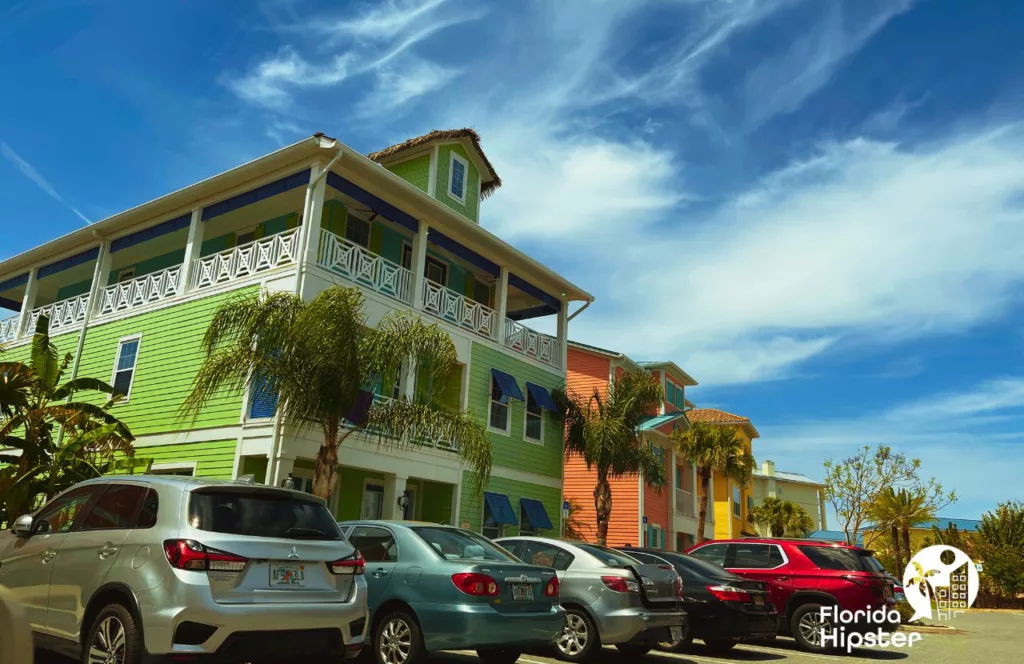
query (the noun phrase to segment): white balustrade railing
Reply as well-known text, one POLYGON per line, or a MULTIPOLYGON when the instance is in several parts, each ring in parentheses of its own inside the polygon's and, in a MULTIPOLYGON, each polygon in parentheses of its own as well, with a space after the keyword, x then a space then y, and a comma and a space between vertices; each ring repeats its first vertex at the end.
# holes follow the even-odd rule
POLYGON ((411 303, 412 272, 395 263, 327 230, 321 230, 321 235, 318 256, 318 264, 323 267, 370 289, 397 299, 405 303, 411 303))
POLYGON ((175 266, 165 270, 140 277, 136 279, 108 286, 100 293, 100 315, 110 314, 129 310, 133 308, 172 297, 181 294, 181 266, 175 266))
POLYGON ((0 343, 15 341, 17 335, 17 327, 19 316, 15 316, 0 320, 0 343))
POLYGON ((684 515, 692 517, 695 516, 695 505, 694 494, 685 490, 677 489, 675 492, 675 511, 684 515))
POLYGON ((84 320, 89 302, 89 295, 80 295, 37 308, 32 310, 26 320, 26 325, 21 334, 29 335, 33 334, 39 317, 43 315, 49 316, 49 330, 51 334, 80 325, 84 320))
POLYGON ((293 229, 288 231, 255 241, 212 255, 200 258, 195 261, 192 277, 191 290, 230 282, 295 262, 298 256, 298 229, 293 229))
POLYGON ((547 364, 554 367, 559 368, 561 355, 558 351, 558 343, 556 338, 537 332, 526 326, 511 319, 506 319, 505 337, 504 342, 505 346, 521 353, 526 356, 547 364))
POLYGON ((453 290, 429 280, 424 280, 423 293, 423 309, 433 315, 460 327, 467 329, 488 338, 493 338, 496 326, 497 315, 494 310, 453 290))

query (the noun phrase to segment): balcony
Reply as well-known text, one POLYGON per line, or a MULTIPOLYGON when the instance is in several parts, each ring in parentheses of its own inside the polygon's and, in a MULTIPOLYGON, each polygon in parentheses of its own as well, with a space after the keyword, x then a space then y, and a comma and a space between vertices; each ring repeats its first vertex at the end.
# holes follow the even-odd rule
POLYGON ((181 276, 182 266, 175 266, 158 272, 106 287, 100 293, 99 316, 108 315, 130 310, 134 308, 164 300, 182 294, 181 276))
POLYGON ((298 257, 298 229, 293 229, 261 239, 249 242, 225 251, 196 259, 193 266, 190 290, 194 290, 229 283, 296 262, 298 257))
POLYGON ((453 290, 425 279, 423 286, 423 309, 431 315, 490 339, 494 339, 497 319, 497 315, 494 310, 453 290))
POLYGON ((526 356, 556 368, 560 368, 560 355, 556 338, 535 331, 528 327, 510 319, 506 319, 506 323, 504 345, 526 356))
POLYGON ((693 493, 680 489, 675 489, 675 511, 685 516, 695 517, 695 498, 693 493))
POLYGON ((34 332, 39 317, 45 315, 49 317, 49 331, 51 335, 70 330, 80 326, 84 320, 89 303, 89 295, 80 295, 33 309, 26 319, 25 326, 21 333, 25 336, 31 336, 34 332))
POLYGON ((375 292, 386 295, 406 304, 411 304, 412 275, 411 271, 327 230, 322 230, 318 254, 318 264, 326 269, 375 292))
POLYGON ((16 315, 11 317, 0 320, 0 343, 4 343, 14 341, 18 335, 17 325, 18 325, 19 316, 16 315))

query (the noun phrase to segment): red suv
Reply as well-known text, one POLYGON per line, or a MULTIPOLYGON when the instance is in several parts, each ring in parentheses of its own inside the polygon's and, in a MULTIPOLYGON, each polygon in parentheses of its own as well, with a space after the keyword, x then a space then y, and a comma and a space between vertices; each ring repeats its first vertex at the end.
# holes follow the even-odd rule
MULTIPOLYGON (((892 582, 870 550, 844 544, 804 539, 757 539, 713 540, 689 549, 687 553, 702 560, 718 565, 739 576, 768 583, 772 600, 779 615, 779 633, 792 635, 803 649, 826 653, 830 648, 821 642, 822 631, 828 631, 835 626, 822 616, 821 608, 827 605, 850 611, 893 608, 895 604, 892 582)), ((843 624, 847 633, 857 631, 894 630, 898 624, 873 622, 862 614, 856 624, 843 624)))

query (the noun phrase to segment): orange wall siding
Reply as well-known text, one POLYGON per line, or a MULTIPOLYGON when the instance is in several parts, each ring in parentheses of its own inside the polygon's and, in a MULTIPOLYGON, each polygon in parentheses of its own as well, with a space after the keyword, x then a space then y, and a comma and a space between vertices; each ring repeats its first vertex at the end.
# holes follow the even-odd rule
POLYGON ((567 388, 570 393, 574 392, 584 399, 588 399, 596 389, 602 394, 607 390, 610 368, 610 359, 570 347, 567 352, 567 388))

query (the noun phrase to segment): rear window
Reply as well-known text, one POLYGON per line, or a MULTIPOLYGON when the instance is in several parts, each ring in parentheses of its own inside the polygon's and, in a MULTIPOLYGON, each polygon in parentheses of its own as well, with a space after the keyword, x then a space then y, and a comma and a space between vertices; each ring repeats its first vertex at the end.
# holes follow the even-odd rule
POLYGON ((868 553, 861 553, 847 548, 824 546, 798 546, 799 550, 814 564, 820 569, 827 570, 868 572, 879 571, 872 565, 873 557, 868 553))
POLYGON ((452 528, 426 527, 414 527, 413 531, 440 555, 447 560, 484 560, 506 562, 515 562, 516 560, 503 550, 496 546, 489 540, 469 531, 452 528))
POLYGON ((192 493, 189 503, 189 523, 194 528, 218 533, 270 538, 317 540, 343 540, 339 527, 325 506, 319 503, 298 499, 282 492, 197 491, 192 493))
POLYGON ((638 563, 636 559, 607 547, 599 545, 579 542, 573 542, 574 545, 599 559, 601 562, 610 567, 623 568, 627 568, 638 563))

